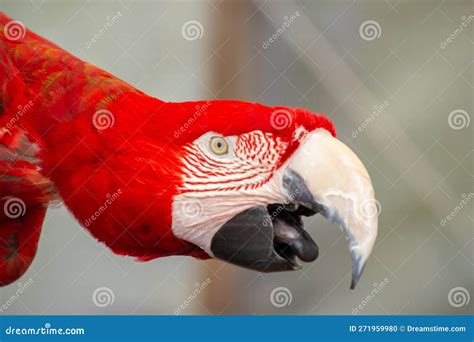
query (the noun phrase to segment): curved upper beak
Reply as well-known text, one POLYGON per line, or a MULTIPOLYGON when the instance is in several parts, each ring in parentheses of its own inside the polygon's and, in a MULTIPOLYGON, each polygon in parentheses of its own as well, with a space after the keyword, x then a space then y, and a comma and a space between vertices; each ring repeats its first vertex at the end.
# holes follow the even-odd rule
POLYGON ((292 197, 305 206, 323 214, 329 221, 337 223, 345 235, 352 257, 352 277, 351 290, 355 287, 361 275, 368 257, 372 250, 377 235, 378 225, 378 210, 371 181, 366 168, 354 153, 345 145, 325 130, 321 129, 309 134, 290 160, 283 181, 287 196, 292 197))
POLYGON ((313 261, 318 257, 319 249, 317 245, 303 228, 302 216, 309 216, 320 213, 332 222, 337 223, 345 234, 353 261, 351 290, 355 287, 362 273, 366 261, 372 250, 377 233, 377 206, 372 185, 367 171, 361 162, 351 150, 325 130, 320 129, 308 134, 284 166, 280 169, 282 196, 287 198, 286 203, 264 205, 260 204, 239 213, 220 227, 211 240, 210 251, 214 257, 241 266, 261 272, 271 272, 293 270, 301 268, 297 259, 306 262, 313 261))

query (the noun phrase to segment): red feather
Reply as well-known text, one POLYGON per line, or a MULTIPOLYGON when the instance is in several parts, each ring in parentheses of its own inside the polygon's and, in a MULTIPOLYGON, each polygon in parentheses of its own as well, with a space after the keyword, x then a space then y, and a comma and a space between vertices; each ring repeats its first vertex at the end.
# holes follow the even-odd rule
MULTIPOLYGON (((171 230, 171 206, 173 197, 178 191, 181 180, 180 176, 182 147, 210 130, 228 136, 259 130, 277 135, 288 142, 290 147, 281 158, 282 163, 299 144, 292 136, 298 126, 309 131, 321 127, 335 134, 333 124, 322 115, 316 115, 306 110, 281 107, 269 107, 255 103, 221 100, 175 103, 167 103, 144 94, 123 81, 92 65, 82 61, 27 29, 24 37, 18 40, 11 40, 4 34, 0 34, 0 81, 2 85, 0 116, 0 127, 14 126, 23 129, 31 144, 40 146, 35 168, 44 178, 52 181, 66 205, 75 216, 98 240, 103 242, 116 253, 135 256, 144 261, 167 255, 191 255, 205 259, 208 255, 195 246, 174 236, 171 230), (283 129, 272 124, 274 112, 283 111, 290 121, 283 129), (108 129, 101 129, 97 112, 114 123, 108 129), (20 116, 17 109, 32 103, 20 116), (107 209, 94 215, 102 206, 107 209)), ((18 234, 31 234, 32 227, 40 227, 45 211, 31 211, 32 218, 24 221, 22 229, 18 224, 0 223, 0 241, 13 230, 18 234)), ((0 13, 0 32, 13 20, 0 13)), ((25 255, 34 255, 37 241, 36 236, 28 251, 25 255)), ((16 277, 3 278, 3 284, 16 277)), ((13 167, 8 163, 7 172, 13 167)))

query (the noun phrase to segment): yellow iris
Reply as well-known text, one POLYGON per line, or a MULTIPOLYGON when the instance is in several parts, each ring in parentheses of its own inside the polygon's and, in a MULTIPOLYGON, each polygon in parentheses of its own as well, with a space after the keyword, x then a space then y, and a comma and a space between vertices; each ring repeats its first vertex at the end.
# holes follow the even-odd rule
POLYGON ((212 137, 210 141, 210 148, 213 153, 217 155, 223 155, 227 153, 228 151, 228 144, 226 140, 224 138, 220 137, 212 137))

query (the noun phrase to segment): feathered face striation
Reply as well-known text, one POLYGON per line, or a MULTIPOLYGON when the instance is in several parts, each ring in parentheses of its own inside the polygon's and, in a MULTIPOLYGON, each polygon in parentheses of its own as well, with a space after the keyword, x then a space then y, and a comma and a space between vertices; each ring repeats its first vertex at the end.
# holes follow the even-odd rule
POLYGON ((179 188, 179 193, 173 199, 173 231, 175 235, 185 240, 194 242, 212 256, 211 241, 217 230, 233 217, 243 211, 256 206, 266 206, 272 203, 283 203, 286 199, 281 190, 282 176, 280 169, 286 157, 286 153, 291 145, 298 142, 298 137, 293 141, 286 141, 274 134, 260 131, 254 131, 236 136, 226 136, 213 132, 209 132, 184 147, 182 174, 182 183, 179 188))

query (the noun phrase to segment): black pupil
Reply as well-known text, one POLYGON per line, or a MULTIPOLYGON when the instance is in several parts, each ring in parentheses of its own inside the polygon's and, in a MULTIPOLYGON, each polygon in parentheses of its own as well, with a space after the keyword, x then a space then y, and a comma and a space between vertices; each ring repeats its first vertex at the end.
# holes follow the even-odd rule
POLYGON ((222 143, 221 142, 217 142, 217 147, 220 148, 222 147, 222 143))

